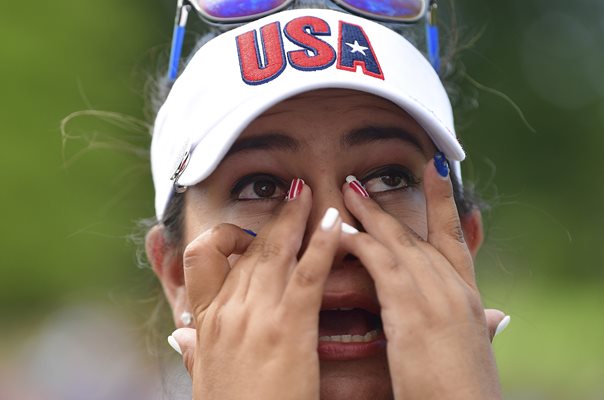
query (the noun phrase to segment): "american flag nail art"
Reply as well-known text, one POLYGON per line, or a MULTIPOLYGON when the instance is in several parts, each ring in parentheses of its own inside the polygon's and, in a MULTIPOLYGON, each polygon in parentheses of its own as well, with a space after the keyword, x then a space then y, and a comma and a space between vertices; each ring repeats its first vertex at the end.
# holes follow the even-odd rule
POLYGON ((302 179, 298 178, 297 178, 292 181, 287 197, 287 200, 290 201, 296 199, 300 194, 301 193, 305 183, 302 179))
POLYGON ((370 198, 369 194, 358 179, 354 176, 350 175, 346 178, 346 181, 352 189, 353 190, 362 196, 366 198, 370 198))

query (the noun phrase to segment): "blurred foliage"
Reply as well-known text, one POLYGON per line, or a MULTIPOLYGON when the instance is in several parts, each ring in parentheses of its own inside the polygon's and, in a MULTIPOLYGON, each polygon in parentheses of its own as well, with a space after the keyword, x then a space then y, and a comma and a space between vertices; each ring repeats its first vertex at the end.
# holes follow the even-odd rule
MULTIPOLYGON (((604 247, 599 243, 604 237, 604 188, 599 177, 600 156, 604 146, 604 50, 604 2, 589 0, 533 0, 518 2, 455 1, 453 14, 449 2, 441 0, 446 34, 456 39, 461 64, 453 71, 466 98, 456 117, 469 158, 464 164, 465 181, 474 183, 492 207, 484 215, 488 237, 476 267, 486 305, 503 309, 514 317, 510 327, 495 345, 506 393, 528 393, 540 398, 603 398, 604 347, 600 332, 604 329, 604 247)), ((149 270, 138 268, 133 237, 142 237, 136 221, 153 216, 152 189, 145 149, 149 142, 144 92, 147 81, 161 71, 167 57, 173 19, 173 1, 109 0, 102 2, 2 2, 0 8, 2 103, 0 110, 3 131, 0 164, 5 184, 1 195, 3 212, 0 267, 0 320, 3 328, 0 355, 15 348, 15 339, 32 333, 43 315, 64 305, 93 300, 137 310, 142 319, 153 304, 156 284, 149 270), (72 113, 82 111, 66 124, 67 142, 60 133, 61 121, 72 113)))

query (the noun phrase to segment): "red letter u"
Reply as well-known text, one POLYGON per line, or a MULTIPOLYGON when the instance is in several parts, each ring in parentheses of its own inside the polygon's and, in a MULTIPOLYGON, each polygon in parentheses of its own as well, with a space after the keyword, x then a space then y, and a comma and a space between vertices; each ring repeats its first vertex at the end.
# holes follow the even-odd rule
POLYGON ((281 74, 286 67, 286 63, 280 26, 279 22, 275 22, 260 28, 260 34, 262 43, 263 55, 263 59, 260 58, 259 44, 256 31, 251 31, 241 35, 236 38, 242 79, 249 85, 259 85, 271 81, 281 74))

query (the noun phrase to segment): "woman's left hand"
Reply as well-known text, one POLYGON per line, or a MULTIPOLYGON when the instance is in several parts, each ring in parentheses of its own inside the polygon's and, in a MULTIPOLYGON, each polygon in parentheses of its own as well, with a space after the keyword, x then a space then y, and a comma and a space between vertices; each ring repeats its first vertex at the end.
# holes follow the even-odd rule
POLYGON ((360 196, 350 188, 345 188, 345 202, 347 207, 363 226, 366 233, 342 236, 342 243, 347 250, 359 258, 374 280, 380 305, 384 332, 387 339, 387 354, 395 399, 501 399, 498 376, 485 315, 475 280, 472 256, 466 244, 455 203, 450 179, 440 178, 433 162, 429 162, 424 173, 424 188, 427 204, 428 235, 425 241, 411 229, 386 212, 373 200, 360 196))

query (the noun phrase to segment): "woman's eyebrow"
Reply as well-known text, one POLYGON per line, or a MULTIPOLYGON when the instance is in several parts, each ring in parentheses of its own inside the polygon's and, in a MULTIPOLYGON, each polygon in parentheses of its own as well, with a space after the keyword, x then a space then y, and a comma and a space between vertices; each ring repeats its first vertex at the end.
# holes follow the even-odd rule
POLYGON ((268 150, 281 150, 291 152, 299 151, 300 145, 299 141, 287 135, 279 133, 270 133, 266 134, 240 139, 235 142, 227 153, 225 157, 226 158, 234 154, 246 151, 259 150, 265 151, 268 150))
POLYGON ((414 135, 398 127, 389 127, 369 126, 367 127, 359 128, 345 135, 341 139, 340 144, 343 150, 344 149, 354 146, 358 146, 381 140, 389 140, 394 139, 403 141, 409 143, 415 147, 421 152, 425 152, 420 143, 414 135))

